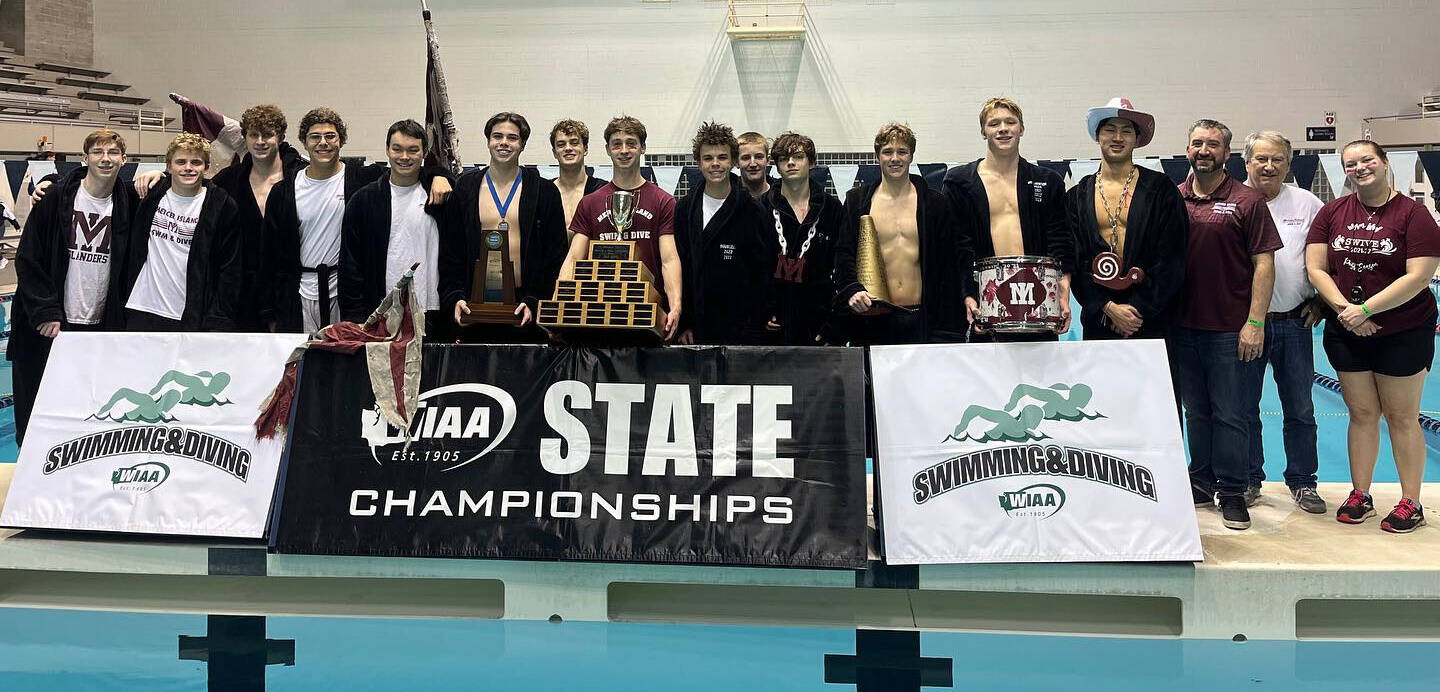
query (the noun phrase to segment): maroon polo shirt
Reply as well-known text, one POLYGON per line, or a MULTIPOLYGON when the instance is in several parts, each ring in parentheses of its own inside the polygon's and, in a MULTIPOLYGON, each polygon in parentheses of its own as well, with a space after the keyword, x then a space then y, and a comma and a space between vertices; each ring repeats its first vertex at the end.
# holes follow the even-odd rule
POLYGON ((1261 193, 1236 181, 1228 175, 1212 194, 1202 199, 1194 194, 1193 175, 1179 186, 1190 220, 1190 228, 1181 326, 1199 330, 1237 332, 1245 325, 1249 312, 1254 271, 1253 256, 1282 248, 1283 243, 1261 193))
MULTIPOLYGON (((1362 205, 1355 194, 1349 194, 1329 202, 1318 212, 1307 237, 1307 244, 1324 243, 1327 247, 1328 273, 1343 296, 1352 301, 1368 299, 1405 274, 1406 261, 1410 258, 1440 256, 1440 229, 1426 208, 1403 194, 1394 196, 1377 210, 1371 210, 1362 205)), ((1422 290, 1398 307, 1376 314, 1371 320, 1381 328, 1380 336, 1417 328, 1434 328, 1438 311, 1431 291, 1422 290)))

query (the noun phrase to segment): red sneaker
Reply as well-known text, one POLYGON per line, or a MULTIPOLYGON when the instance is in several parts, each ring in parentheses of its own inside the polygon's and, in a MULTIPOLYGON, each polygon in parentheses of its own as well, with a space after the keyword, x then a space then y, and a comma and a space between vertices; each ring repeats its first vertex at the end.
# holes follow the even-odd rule
POLYGON ((1337 522, 1351 524, 1359 524, 1376 513, 1371 495, 1357 489, 1353 489, 1347 498, 1337 510, 1336 515, 1337 522))
POLYGON ((1393 533, 1408 533, 1426 524, 1422 507, 1411 499, 1405 498, 1400 501, 1381 523, 1382 530, 1393 533))

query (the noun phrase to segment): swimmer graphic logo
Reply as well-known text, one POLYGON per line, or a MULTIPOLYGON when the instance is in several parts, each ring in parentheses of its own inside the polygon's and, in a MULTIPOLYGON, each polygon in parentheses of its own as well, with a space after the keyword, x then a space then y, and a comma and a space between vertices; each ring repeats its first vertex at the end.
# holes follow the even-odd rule
POLYGON ((952 432, 945 438, 944 442, 1032 442, 1051 438, 1039 428, 1045 421, 1063 421, 1072 422, 1104 418, 1103 414, 1085 410, 1093 395, 1092 389, 1084 383, 1068 384, 1059 383, 1046 387, 1023 383, 1015 386, 1008 401, 1002 408, 994 409, 975 404, 969 405, 952 432))
POLYGON ((1065 492, 1060 487, 1050 484, 1034 484, 1015 491, 1002 492, 998 498, 1000 507, 1012 518, 1028 518, 1045 519, 1058 513, 1065 505, 1065 492))
POLYGON ((1135 341, 879 346, 870 349, 875 416, 878 490, 885 509, 884 540, 888 560, 894 564, 1196 560, 1202 557, 1164 343, 1135 341))
MULTIPOLYGON (((104 430, 56 444, 47 453, 42 473, 47 475, 99 458, 133 454, 157 454, 191 459, 223 471, 243 482, 248 480, 251 452, 221 437, 182 426, 141 425, 104 430)), ((221 406, 230 404, 220 394, 231 381, 228 373, 203 370, 193 374, 172 370, 161 376, 147 394, 125 387, 119 388, 89 419, 128 423, 167 423, 177 421, 169 412, 178 405, 221 406)), ((168 478, 169 470, 166 466, 164 475, 168 478)))
POLYGON ((265 535, 284 439, 256 440, 254 422, 260 406, 281 378, 285 361, 305 335, 74 332, 59 335, 52 346, 52 358, 66 365, 48 371, 14 473, 10 498, 0 512, 0 524, 28 528, 100 530, 147 534, 259 538, 265 535))

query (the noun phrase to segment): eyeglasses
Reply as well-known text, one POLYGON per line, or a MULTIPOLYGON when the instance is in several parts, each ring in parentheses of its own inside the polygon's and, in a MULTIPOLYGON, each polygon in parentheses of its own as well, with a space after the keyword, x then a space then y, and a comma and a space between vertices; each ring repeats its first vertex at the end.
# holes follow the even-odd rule
POLYGON ((322 141, 328 143, 334 143, 339 141, 339 134, 335 132, 330 132, 326 133, 309 133, 306 137, 306 141, 312 143, 318 143, 322 141))

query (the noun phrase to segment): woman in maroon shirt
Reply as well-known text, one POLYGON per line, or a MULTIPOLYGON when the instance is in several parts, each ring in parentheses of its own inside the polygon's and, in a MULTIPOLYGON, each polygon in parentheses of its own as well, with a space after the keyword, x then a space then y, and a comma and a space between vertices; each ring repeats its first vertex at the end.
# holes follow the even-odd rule
POLYGON ((1376 513, 1369 491, 1378 452, 1380 416, 1385 416, 1402 488, 1402 499, 1380 525, 1384 530, 1403 534, 1425 524, 1419 498, 1427 450, 1418 420, 1422 388, 1433 358, 1437 307, 1427 285, 1440 262, 1440 231, 1428 209, 1393 189, 1387 155, 1380 145, 1362 140, 1349 143, 1341 150, 1344 169, 1356 192, 1327 203, 1318 213, 1307 236, 1306 263, 1310 281, 1333 312, 1327 321, 1323 341, 1328 358, 1338 373, 1349 415, 1348 448, 1353 490, 1337 512, 1337 521, 1356 525, 1376 513))

